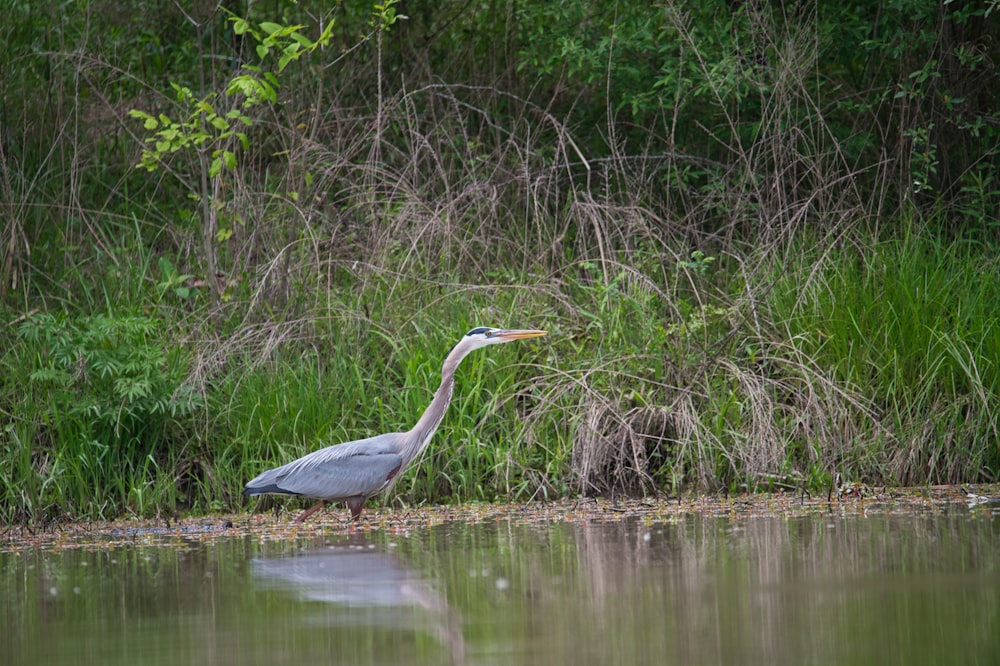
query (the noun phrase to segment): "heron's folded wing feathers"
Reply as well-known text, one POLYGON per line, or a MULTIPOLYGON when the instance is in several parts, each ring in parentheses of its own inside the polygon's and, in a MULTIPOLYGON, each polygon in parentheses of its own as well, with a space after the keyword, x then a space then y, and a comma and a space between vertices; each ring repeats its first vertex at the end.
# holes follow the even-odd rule
POLYGON ((323 499, 342 499, 358 496, 370 496, 381 490, 402 465, 402 459, 395 445, 395 438, 399 433, 391 433, 366 439, 337 445, 318 450, 274 471, 273 482, 285 492, 323 499))

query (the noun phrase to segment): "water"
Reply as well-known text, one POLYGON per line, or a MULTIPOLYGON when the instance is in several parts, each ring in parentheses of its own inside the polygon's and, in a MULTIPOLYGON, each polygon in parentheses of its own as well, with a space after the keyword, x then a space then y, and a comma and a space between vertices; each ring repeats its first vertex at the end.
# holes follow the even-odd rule
POLYGON ((665 520, 625 517, 610 523, 489 521, 471 525, 457 522, 393 533, 389 530, 274 540, 259 531, 202 541, 197 535, 139 539, 135 543, 0 553, 0 664, 145 664, 523 664, 1000 664, 1000 514, 957 506, 945 511, 901 515, 722 518, 683 515, 665 520))

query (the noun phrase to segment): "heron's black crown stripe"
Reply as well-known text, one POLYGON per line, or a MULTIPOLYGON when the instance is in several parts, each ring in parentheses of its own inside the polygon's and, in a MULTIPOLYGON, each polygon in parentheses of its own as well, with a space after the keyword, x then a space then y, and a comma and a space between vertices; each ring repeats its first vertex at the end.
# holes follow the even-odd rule
POLYGON ((465 336, 470 336, 485 333, 492 329, 485 327, 478 327, 469 331, 465 336))

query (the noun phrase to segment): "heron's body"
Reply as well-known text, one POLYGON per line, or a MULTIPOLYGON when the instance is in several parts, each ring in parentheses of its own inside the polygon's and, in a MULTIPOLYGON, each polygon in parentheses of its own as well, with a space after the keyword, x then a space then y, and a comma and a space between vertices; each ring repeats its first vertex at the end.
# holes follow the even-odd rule
POLYGON ((390 487, 399 474, 426 446, 443 417, 452 397, 455 370, 463 358, 472 350, 485 345, 544 335, 545 331, 475 328, 456 344, 445 359, 442 370, 442 381, 430 404, 415 426, 409 431, 382 434, 320 449, 279 467, 265 471, 247 484, 243 495, 282 494, 314 498, 322 501, 299 516, 298 521, 304 520, 327 502, 346 501, 354 520, 359 520, 366 499, 390 487))
MULTIPOLYGON (((386 488, 401 470, 403 463, 397 444, 403 433, 388 433, 365 439, 343 443, 317 450, 285 465, 266 471, 251 481, 244 490, 245 495, 270 493, 303 496, 328 502, 345 501, 357 520, 366 499, 386 488)), ((300 522, 321 506, 322 502, 300 516, 300 522)))

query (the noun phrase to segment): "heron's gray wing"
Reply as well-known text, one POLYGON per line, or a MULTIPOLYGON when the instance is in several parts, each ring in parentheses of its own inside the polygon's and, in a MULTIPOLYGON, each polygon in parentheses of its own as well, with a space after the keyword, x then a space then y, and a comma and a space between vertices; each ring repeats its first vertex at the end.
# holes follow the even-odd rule
POLYGON ((402 459, 398 452, 398 440, 402 433, 389 433, 362 440, 335 445, 318 450, 275 470, 273 481, 283 491, 315 498, 332 500, 360 496, 370 496, 381 490, 402 465, 402 459))

